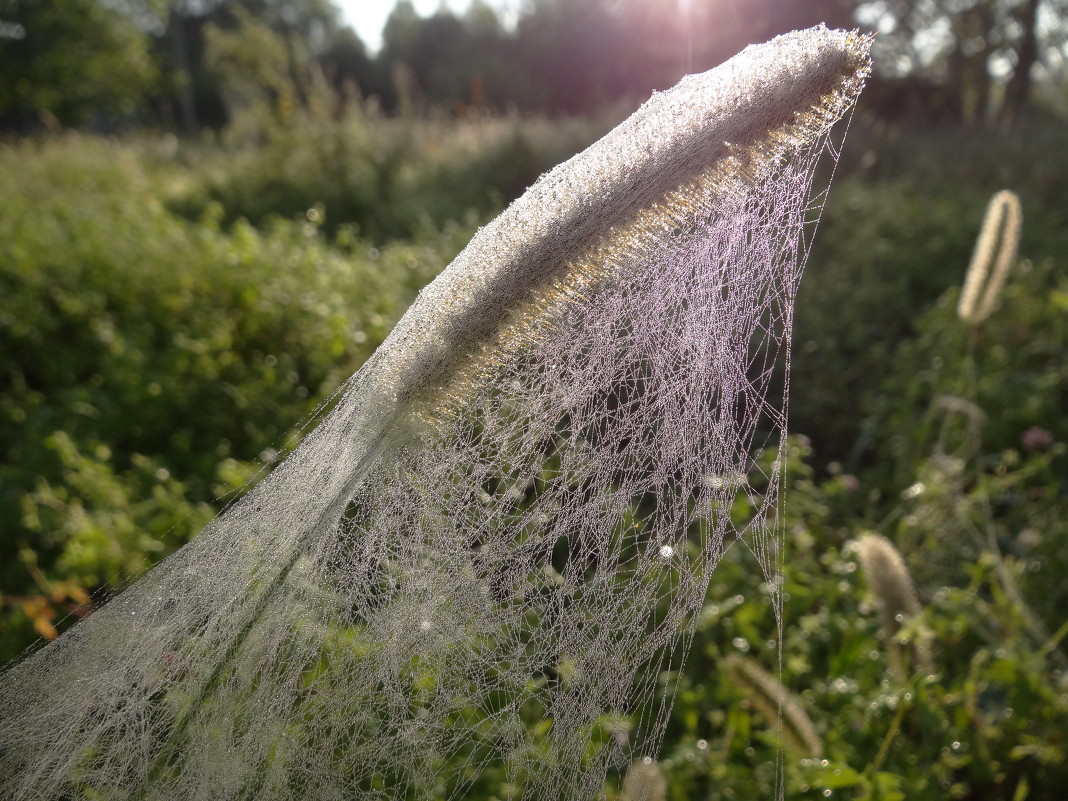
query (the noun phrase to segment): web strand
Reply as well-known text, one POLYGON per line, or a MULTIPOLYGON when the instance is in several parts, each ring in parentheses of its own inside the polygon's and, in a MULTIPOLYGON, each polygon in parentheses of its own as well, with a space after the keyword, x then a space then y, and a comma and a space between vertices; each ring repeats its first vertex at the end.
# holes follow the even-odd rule
MULTIPOLYGON (((86 792, 114 799, 458 799, 482 793, 538 801, 593 798, 637 757, 655 757, 668 724, 674 688, 662 678, 682 669, 712 571, 727 548, 738 542, 753 553, 763 580, 774 582, 782 571, 781 511, 791 310, 808 244, 813 176, 831 125, 853 103, 866 71, 866 43, 849 34, 818 29, 775 41, 724 70, 657 97, 604 143, 546 177, 477 239, 419 301, 297 452, 184 549, 52 645, 4 674, 0 690, 0 788, 17 800, 86 792), (751 83, 732 90, 759 100, 744 120, 719 96, 741 76, 751 83), (783 82, 807 68, 800 89, 764 79, 772 67, 783 82), (630 167, 655 150, 661 171, 630 167), (801 91, 808 92, 803 108, 778 108, 801 91), (736 133, 736 143, 717 141, 708 131, 736 133), (724 102, 721 119, 703 109, 724 102), (637 130, 657 141, 632 141, 637 130)), ((782 639, 781 593, 774 593, 779 643, 782 639)))

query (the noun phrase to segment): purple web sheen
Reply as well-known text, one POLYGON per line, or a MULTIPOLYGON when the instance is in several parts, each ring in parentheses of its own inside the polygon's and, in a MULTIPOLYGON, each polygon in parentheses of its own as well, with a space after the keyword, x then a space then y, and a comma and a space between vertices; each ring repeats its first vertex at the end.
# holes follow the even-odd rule
POLYGON ((118 799, 461 798, 484 784, 526 799, 592 798, 637 755, 656 755, 672 700, 659 677, 681 669, 713 567, 734 542, 751 550, 766 581, 779 571, 779 504, 792 305, 807 247, 812 176, 832 123, 848 111, 867 74, 867 41, 821 28, 782 37, 656 97, 600 143, 546 176, 477 237, 418 301, 297 451, 191 543, 58 640, 0 676, 0 794, 16 799, 87 795, 118 799), (752 510, 743 522, 731 518, 738 497, 752 510))

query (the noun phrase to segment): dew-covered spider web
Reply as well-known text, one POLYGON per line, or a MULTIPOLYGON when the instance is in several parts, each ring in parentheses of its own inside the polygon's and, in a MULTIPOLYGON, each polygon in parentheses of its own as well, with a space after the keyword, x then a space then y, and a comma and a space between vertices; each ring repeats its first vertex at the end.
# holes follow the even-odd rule
POLYGON ((64 635, 0 675, 0 796, 17 799, 457 799, 461 798, 590 799, 603 794, 607 775, 658 749, 672 701, 657 683, 663 671, 681 669, 713 567, 734 542, 752 551, 766 581, 779 568, 776 527, 792 302, 823 195, 812 191, 816 161, 827 152, 831 126, 850 110, 868 71, 866 38, 819 28, 780 37, 655 97, 605 139, 550 173, 485 229, 419 298, 378 353, 342 389, 332 410, 284 463, 184 548, 64 635))

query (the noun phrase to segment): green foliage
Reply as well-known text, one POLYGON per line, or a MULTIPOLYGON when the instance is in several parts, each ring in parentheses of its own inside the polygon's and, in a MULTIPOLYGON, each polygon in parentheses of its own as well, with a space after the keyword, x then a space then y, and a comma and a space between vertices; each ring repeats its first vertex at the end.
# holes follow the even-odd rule
MULTIPOLYGON (((1067 608, 1068 432, 1068 278, 1051 256, 1068 245, 1057 215, 1068 169, 1056 132, 1033 131, 1045 155, 1026 158, 1015 139, 915 132, 898 140, 870 129, 849 142, 857 163, 843 163, 799 299, 792 415, 796 436, 789 451, 783 581, 758 584, 755 560, 737 543, 716 571, 684 671, 660 676, 660 688, 676 699, 659 763, 670 799, 772 797, 779 740, 765 682, 730 680, 740 664, 759 666, 783 685, 783 702, 813 724, 821 754, 802 753, 787 740, 781 752, 787 798, 1058 798, 1067 780, 1068 671, 1063 610, 1067 608), (1007 184, 1021 195, 1025 218, 1021 254, 993 316, 974 329, 956 318, 958 290, 989 193, 1007 184), (923 610, 894 630, 885 624, 857 558, 857 540, 870 531, 893 540, 911 572, 923 610), (772 596, 784 598, 781 674, 772 596), (899 666, 894 657, 919 643, 925 655, 899 666)), ((369 109, 334 120, 268 114, 220 143, 116 142, 73 136, 0 148, 0 446, 1 659, 8 659, 38 636, 54 636, 64 614, 84 615, 87 594, 123 584, 187 540, 224 500, 298 439, 303 421, 372 351, 423 284, 464 244, 474 225, 549 166, 592 138, 595 126, 486 118, 382 120, 369 109)), ((409 665, 413 695, 429 692, 449 673, 446 647, 409 665)), ((549 748, 540 709, 524 709, 527 748, 549 748)), ((471 797, 506 796, 503 775, 486 774, 471 797)), ((314 710, 343 728, 356 700, 314 710)), ((590 737, 618 736, 634 723, 607 719, 590 737)), ((477 709, 458 695, 454 719, 473 726, 477 709)), ((306 677, 328 684, 329 649, 306 677)), ((351 651, 357 633, 339 628, 335 647, 351 651)))
MULTIPOLYGON (((6 300, 0 314, 0 416, 0 488, 6 499, 0 517, 6 536, 0 547, 4 593, 19 597, 32 588, 25 566, 13 556, 20 541, 31 545, 45 574, 74 581, 86 589, 125 582, 190 537, 203 523, 211 500, 232 491, 300 436, 293 428, 314 409, 372 352, 416 293, 451 257, 470 233, 455 226, 402 243, 376 247, 343 229, 331 244, 315 224, 323 215, 314 208, 294 221, 276 220, 261 230, 241 222, 224 232, 220 207, 212 204, 193 222, 174 216, 160 202, 174 173, 149 174, 142 164, 161 155, 147 145, 117 148, 103 141, 71 138, 40 144, 26 143, 0 151, 0 189, 6 201, 0 219, 0 289, 6 300)), ((25 637, 30 622, 16 613, 12 623, 25 637)), ((5 637, 3 657, 10 658, 19 640, 5 637)))
MULTIPOLYGON (((1026 571, 1022 565, 987 551, 960 566, 964 580, 952 586, 932 579, 921 583, 927 606, 888 642, 874 601, 858 566, 856 532, 833 524, 841 497, 855 495, 854 483, 836 476, 820 482, 806 462, 808 443, 795 437, 788 472, 792 494, 786 509, 785 616, 781 677, 788 693, 782 703, 799 705, 813 721, 826 746, 818 759, 793 750, 787 737, 783 754, 787 798, 847 797, 865 799, 1010 798, 1028 788, 1035 798, 1055 798, 1067 775, 1064 734, 1068 720, 1068 695, 1058 637, 1034 636, 1012 586, 1026 571), (895 667, 894 647, 923 637, 932 670, 902 676, 895 667)), ((730 679, 730 661, 743 653, 774 671, 779 663, 769 584, 754 592, 752 557, 735 547, 717 570, 685 673, 678 678, 676 701, 662 763, 674 799, 766 797, 774 792, 774 763, 779 742, 775 725, 744 685, 730 679)), ((934 537, 907 553, 917 565, 947 556, 934 537)), ((1056 597, 1041 597, 1039 609, 1051 614, 1064 606, 1056 597)), ((971 494, 984 497, 990 489, 977 486, 971 494)), ((1063 542, 1063 527, 1048 533, 1063 542)), ((1048 577, 1063 587, 1063 572, 1048 577)), ((664 691, 676 691, 673 680, 664 691)))
POLYGON ((1055 81, 1063 72, 1057 52, 1065 37, 1064 0, 974 0, 951 11, 945 3, 885 2, 877 5, 859 0, 763 0, 759 13, 742 13, 713 2, 681 2, 669 7, 643 0, 527 0, 500 17, 495 4, 474 0, 460 16, 444 4, 424 18, 409 0, 397 1, 382 33, 382 46, 373 59, 332 0, 75 0, 0 0, 0 128, 23 130, 36 126, 42 111, 65 126, 103 125, 118 119, 142 124, 147 119, 192 133, 204 127, 220 128, 251 98, 265 96, 285 109, 308 109, 318 87, 330 86, 331 105, 345 105, 355 96, 376 99, 382 107, 405 116, 434 109, 450 113, 489 109, 561 114, 590 114, 619 103, 631 105, 688 74, 712 68, 751 43, 822 23, 834 28, 879 29, 876 82, 868 92, 868 106, 893 117, 1012 123, 1035 111, 1036 101, 1064 107, 1055 81), (922 40, 929 52, 918 58, 914 42, 922 40), (1043 80, 1033 68, 1038 61, 1044 65, 1043 80))
POLYGON ((222 91, 225 99, 230 100, 231 107, 260 100, 263 95, 274 98, 278 104, 292 107, 295 102, 293 80, 290 75, 290 60, 284 40, 246 10, 239 6, 234 11, 237 23, 233 30, 227 30, 210 23, 205 27, 205 65, 208 70, 217 74, 223 83, 222 91))
POLYGON ((96 116, 119 118, 137 111, 157 78, 158 66, 151 56, 149 37, 128 18, 98 0, 66 0, 62 4, 34 0, 3 0, 0 4, 0 19, 16 36, 0 36, 0 124, 25 126, 36 122, 40 115, 48 115, 60 124, 77 126, 91 121, 96 116))
MULTIPOLYGON (((879 415, 866 423, 876 458, 850 475, 835 463, 816 473, 809 440, 795 438, 788 465, 782 661, 782 680, 796 703, 811 717, 826 746, 819 760, 792 752, 787 739, 784 760, 787 798, 851 797, 864 799, 1057 798, 1068 775, 1064 732, 1068 730, 1068 655, 1064 648, 1068 561, 1065 555, 1068 473, 1063 391, 1068 351, 1068 309, 1065 274, 1048 260, 1018 263, 993 315, 976 329, 956 318, 958 288, 949 288, 923 313, 914 316, 900 346, 875 362, 884 375, 860 364, 879 415), (924 609, 891 634, 858 564, 857 539, 871 526, 897 543, 917 583, 924 609), (902 674, 896 654, 911 648, 918 653, 912 671, 902 674)), ((739 798, 770 794, 777 736, 744 684, 726 679, 735 653, 746 653, 773 672, 779 661, 768 584, 753 598, 753 559, 736 547, 716 572, 685 675, 681 676, 664 763, 674 798, 739 798)), ((1039 228, 1032 242, 1060 235, 1039 228)), ((858 221, 862 233, 877 221, 858 221)))
MULTIPOLYGON (((881 379, 895 369, 893 362, 898 344, 916 335, 918 320, 945 291, 962 283, 989 197, 1002 188, 1012 188, 1021 195, 1024 218, 1020 255, 1035 260, 1068 251, 1068 233, 1059 210, 1068 189, 1068 160, 1059 126, 1036 126, 1008 133, 962 129, 894 129, 869 120, 854 125, 797 299, 793 385, 803 388, 791 399, 791 426, 813 437, 821 462, 840 461, 853 471, 882 457, 876 443, 880 421, 896 407, 912 376, 892 388, 881 379)), ((936 365, 913 363, 912 370, 941 369, 936 365)), ((945 361, 947 354, 939 351, 930 357, 945 361)))
MULTIPOLYGON (((1019 586, 1020 595, 1012 598, 1028 616, 1028 630, 1056 629, 1062 623, 1068 588, 1063 579, 1068 563, 1063 547, 1067 506, 1064 501, 1068 480, 1068 425, 1064 420, 1068 307, 1063 301, 1068 282, 1049 259, 1036 266, 1027 261, 1019 263, 1002 295, 1001 308, 974 331, 955 318, 957 289, 950 290, 919 323, 918 337, 902 346, 897 356, 898 374, 911 369, 913 381, 896 386, 897 406, 881 426, 891 432, 880 445, 878 467, 871 476, 889 491, 906 496, 895 523, 898 542, 919 551, 938 553, 940 560, 927 571, 942 570, 963 580, 964 572, 952 564, 974 562, 984 554, 1002 554, 1023 572, 1007 584, 1019 586), (899 432, 912 431, 907 439, 899 432)), ((888 396, 889 383, 880 390, 888 396)))
POLYGON ((231 142, 221 153, 211 154, 215 169, 204 171, 171 207, 185 215, 195 217, 214 202, 220 204, 227 222, 243 218, 257 225, 274 217, 290 218, 314 206, 321 210, 327 232, 349 225, 363 237, 377 242, 418 237, 468 213, 486 218, 517 196, 541 174, 596 139, 596 126, 581 122, 556 124, 510 117, 476 117, 467 121, 382 119, 371 110, 356 109, 339 120, 326 120, 297 115, 280 124, 248 120, 247 136, 263 143, 249 148, 247 139, 231 142))

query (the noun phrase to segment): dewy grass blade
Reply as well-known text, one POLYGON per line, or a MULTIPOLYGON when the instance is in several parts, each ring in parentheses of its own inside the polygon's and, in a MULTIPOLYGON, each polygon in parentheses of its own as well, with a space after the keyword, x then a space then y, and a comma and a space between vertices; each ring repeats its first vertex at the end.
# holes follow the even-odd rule
POLYGON ((660 682, 680 667, 714 566, 731 541, 745 541, 766 577, 776 572, 786 378, 792 304, 807 248, 812 177, 832 127, 855 103, 869 69, 867 38, 822 27, 781 37, 654 97, 606 138, 546 175, 484 230, 419 298, 371 360, 348 382, 337 405, 286 461, 189 544, 62 637, 0 675, 0 796, 16 799, 454 798, 497 794, 533 799, 592 798, 637 759, 655 758, 673 696, 660 682))

